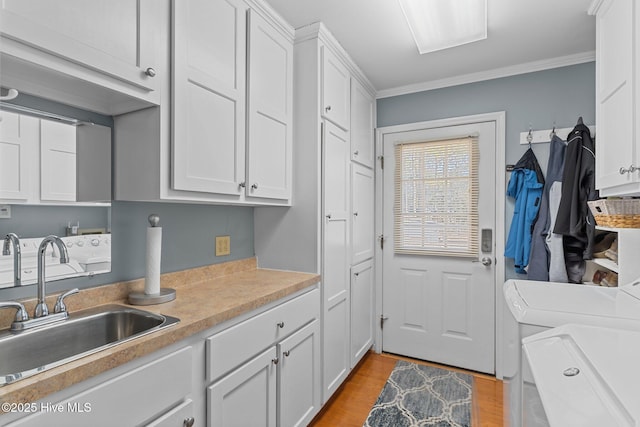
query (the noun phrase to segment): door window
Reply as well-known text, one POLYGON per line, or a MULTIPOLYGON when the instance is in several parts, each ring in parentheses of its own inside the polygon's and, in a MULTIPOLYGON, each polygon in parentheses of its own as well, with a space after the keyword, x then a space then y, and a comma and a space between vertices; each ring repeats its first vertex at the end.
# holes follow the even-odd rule
POLYGON ((477 257, 478 251, 478 141, 476 136, 443 140, 401 143, 395 145, 394 245, 395 253, 404 254, 477 257))

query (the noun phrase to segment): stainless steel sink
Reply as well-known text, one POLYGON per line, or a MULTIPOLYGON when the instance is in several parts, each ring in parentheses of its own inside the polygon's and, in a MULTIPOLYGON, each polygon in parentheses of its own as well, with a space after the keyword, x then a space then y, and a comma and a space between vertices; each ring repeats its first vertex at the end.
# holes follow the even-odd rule
POLYGON ((68 319, 56 323, 19 332, 4 331, 0 333, 0 386, 2 386, 88 355, 170 326, 177 323, 179 319, 119 305, 107 305, 71 313, 68 319))

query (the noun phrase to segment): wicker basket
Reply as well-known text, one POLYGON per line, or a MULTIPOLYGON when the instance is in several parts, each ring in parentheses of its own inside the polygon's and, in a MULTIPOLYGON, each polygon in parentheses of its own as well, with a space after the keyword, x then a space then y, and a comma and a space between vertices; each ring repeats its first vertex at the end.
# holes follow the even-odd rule
POLYGON ((640 199, 601 199, 588 202, 589 207, 596 221, 597 225, 615 228, 640 228, 640 199))

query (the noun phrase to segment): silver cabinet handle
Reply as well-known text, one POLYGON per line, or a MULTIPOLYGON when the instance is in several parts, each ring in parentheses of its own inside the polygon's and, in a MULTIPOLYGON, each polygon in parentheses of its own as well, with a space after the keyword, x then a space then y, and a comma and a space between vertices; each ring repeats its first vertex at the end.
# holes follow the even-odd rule
POLYGON ((193 417, 189 417, 185 419, 184 419, 183 423, 183 427, 193 427, 194 423, 195 423, 195 419, 193 417))
POLYGON ((331 214, 327 214, 326 217, 327 219, 331 219, 332 215, 331 214))
POLYGON ((632 173, 638 170, 640 170, 640 168, 633 166, 635 165, 630 165, 629 168, 620 167, 619 172, 622 176, 623 175, 627 173, 632 173))
POLYGON ((331 111, 331 107, 329 104, 325 109, 326 113, 327 112, 331 111))
POLYGON ((358 212, 354 212, 353 214, 354 216, 358 216, 358 212))
POLYGON ((356 156, 360 155, 359 154, 359 150, 355 150, 353 154, 356 156))
POLYGON ((156 76, 156 72, 154 68, 153 68, 150 67, 145 70, 145 74, 149 77, 154 77, 156 76))
POLYGON ((273 360, 272 358, 272 362, 275 366, 276 365, 279 363, 279 359, 278 358, 274 358, 273 360))
POLYGON ((258 183, 255 183, 251 185, 251 188, 254 190, 258 189, 258 183))
POLYGON ((284 328, 285 324, 282 320, 281 322, 277 323, 277 325, 280 329, 284 328))
POLYGON ((283 354, 283 356, 288 357, 290 355, 290 351, 284 351, 283 354))
POLYGON ((246 182, 242 181, 244 182, 242 182, 237 185, 241 188, 245 188, 246 186, 246 182))

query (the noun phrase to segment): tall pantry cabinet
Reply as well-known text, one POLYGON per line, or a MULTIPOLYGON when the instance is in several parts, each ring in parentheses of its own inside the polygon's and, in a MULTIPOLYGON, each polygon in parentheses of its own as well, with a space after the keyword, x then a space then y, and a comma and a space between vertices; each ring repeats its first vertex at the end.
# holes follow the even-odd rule
POLYGON ((319 23, 297 29, 294 50, 294 131, 293 165, 295 178, 291 208, 255 208, 255 249, 260 267, 319 272, 322 276, 322 365, 323 402, 329 398, 373 343, 373 314, 374 190, 373 186, 375 106, 374 89, 363 74, 324 26, 319 23))

